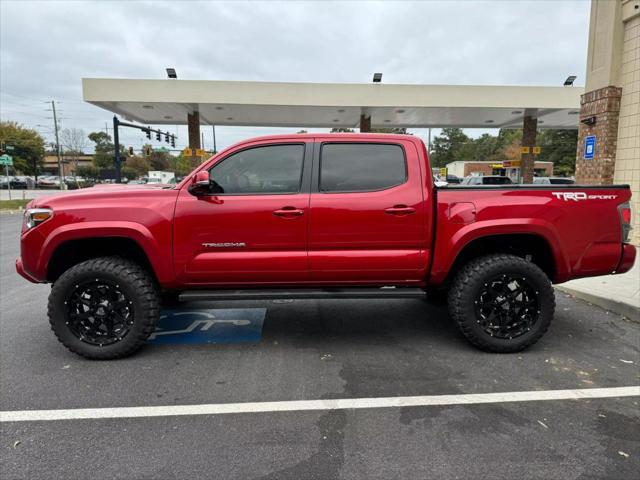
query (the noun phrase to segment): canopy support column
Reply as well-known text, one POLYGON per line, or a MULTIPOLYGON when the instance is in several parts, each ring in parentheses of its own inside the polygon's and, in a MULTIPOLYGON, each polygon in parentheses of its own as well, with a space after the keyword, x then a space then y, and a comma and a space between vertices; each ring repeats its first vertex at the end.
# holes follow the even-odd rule
POLYGON ((522 147, 524 147, 521 156, 521 182, 525 184, 529 184, 533 183, 534 168, 535 158, 533 152, 533 148, 536 144, 537 130, 537 117, 533 116, 528 111, 524 118, 523 124, 522 147))

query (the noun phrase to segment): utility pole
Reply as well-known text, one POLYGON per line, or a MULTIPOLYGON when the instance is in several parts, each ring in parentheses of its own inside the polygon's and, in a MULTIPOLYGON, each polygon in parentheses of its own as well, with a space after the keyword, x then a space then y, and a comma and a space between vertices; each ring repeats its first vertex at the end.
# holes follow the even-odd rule
POLYGON ((52 106, 54 125, 54 129, 56 141, 56 152, 58 165, 60 184, 60 189, 63 190, 64 188, 64 173, 62 168, 62 164, 60 151, 59 136, 57 118, 55 105, 55 101, 53 99, 51 102, 52 106))
POLYGON ((217 153, 216 139, 215 126, 216 125, 212 125, 213 139, 213 153, 217 153))
POLYGON ((205 149, 204 144, 204 132, 201 132, 201 148, 204 150, 205 149))

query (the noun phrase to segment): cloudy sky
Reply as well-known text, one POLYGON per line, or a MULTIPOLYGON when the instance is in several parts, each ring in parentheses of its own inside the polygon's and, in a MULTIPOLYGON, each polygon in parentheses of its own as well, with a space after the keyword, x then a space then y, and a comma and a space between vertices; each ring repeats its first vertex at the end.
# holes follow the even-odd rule
MULTIPOLYGON (((315 2, 205 1, 58 1, 0 0, 0 120, 15 120, 38 130, 50 141, 53 131, 49 101, 56 100, 62 128, 82 128, 86 133, 104 128, 112 120, 109 112, 82 102, 81 77, 165 78, 165 66, 175 67, 180 79, 200 79, 319 82, 369 82, 373 72, 384 72, 383 83, 437 84, 560 85, 569 73, 579 76, 576 85, 584 85, 589 14, 589 1, 522 0, 482 1, 319 1, 315 2)), ((250 136, 293 130, 244 127, 218 127, 218 148, 250 136)), ((123 143, 138 148, 144 143, 140 135, 129 129, 121 134, 123 143)), ((169 127, 179 135, 178 147, 184 146, 187 136, 185 127, 169 127)), ((205 130, 205 147, 211 148, 211 131, 205 130)))

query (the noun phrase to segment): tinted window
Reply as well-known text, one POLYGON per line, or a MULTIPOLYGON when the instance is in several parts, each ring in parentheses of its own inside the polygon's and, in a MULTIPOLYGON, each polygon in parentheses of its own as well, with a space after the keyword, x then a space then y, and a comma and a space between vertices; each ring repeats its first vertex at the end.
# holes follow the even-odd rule
POLYGON ((511 184, 512 183, 509 177, 484 177, 483 180, 483 184, 488 185, 490 185, 511 184))
POLYGON ((574 180, 565 178, 552 178, 548 181, 552 184, 574 184, 575 182, 574 180))
POLYGON ((406 178, 406 167, 403 149, 397 145, 375 144, 357 144, 324 144, 321 151, 320 172, 320 190, 326 192, 350 192, 379 190, 396 186, 405 182, 406 178))
POLYGON ((298 193, 300 189, 304 150, 304 145, 275 145, 254 148, 238 152, 226 158, 210 170, 210 179, 215 182, 214 193, 237 194, 298 193))

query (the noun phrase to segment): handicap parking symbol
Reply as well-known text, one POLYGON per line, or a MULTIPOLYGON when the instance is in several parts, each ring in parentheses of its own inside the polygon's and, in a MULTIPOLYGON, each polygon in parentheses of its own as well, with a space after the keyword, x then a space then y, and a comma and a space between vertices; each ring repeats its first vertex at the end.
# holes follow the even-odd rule
POLYGON ((262 330, 267 308, 227 309, 209 309, 203 308, 195 309, 180 308, 163 310, 155 330, 148 339, 146 343, 157 344, 214 344, 237 343, 255 343, 261 340, 262 330))

